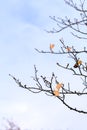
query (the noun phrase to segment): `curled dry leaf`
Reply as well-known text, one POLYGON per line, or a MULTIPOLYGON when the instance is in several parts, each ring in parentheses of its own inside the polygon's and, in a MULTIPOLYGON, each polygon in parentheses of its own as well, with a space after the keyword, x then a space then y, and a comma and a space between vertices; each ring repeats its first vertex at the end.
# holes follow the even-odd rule
POLYGON ((55 45, 54 44, 50 44, 50 48, 51 52, 52 50, 53 49, 55 45))
POLYGON ((53 92, 55 96, 59 96, 59 94, 60 94, 58 90, 54 90, 54 92, 53 92))
POLYGON ((72 48, 68 46, 67 45, 66 49, 69 53, 70 52, 72 48))
POLYGON ((56 88, 59 92, 60 87, 61 89, 63 85, 62 83, 58 83, 56 86, 56 88))
POLYGON ((60 93, 59 92, 60 88, 64 87, 63 86, 63 84, 62 83, 58 83, 56 86, 55 91, 54 89, 54 94, 55 96, 59 96, 60 93))
POLYGON ((78 67, 78 63, 77 63, 72 67, 77 68, 78 67))
POLYGON ((80 67, 78 66, 82 64, 82 62, 83 61, 79 60, 75 63, 74 68, 80 67))
POLYGON ((79 66, 80 65, 82 64, 82 61, 80 60, 77 61, 79 66))

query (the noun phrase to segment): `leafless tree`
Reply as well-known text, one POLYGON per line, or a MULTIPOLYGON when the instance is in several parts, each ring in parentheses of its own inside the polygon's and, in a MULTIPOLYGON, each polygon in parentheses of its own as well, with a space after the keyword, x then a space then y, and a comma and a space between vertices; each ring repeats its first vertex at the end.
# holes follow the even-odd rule
MULTIPOLYGON (((56 64, 57 66, 62 68, 73 73, 74 76, 80 77, 82 81, 83 87, 81 91, 77 91, 79 90, 77 89, 73 91, 73 89, 72 91, 69 81, 67 86, 66 87, 64 83, 60 83, 58 80, 58 76, 54 75, 56 74, 54 73, 51 74, 49 81, 47 77, 42 75, 39 78, 38 73, 36 66, 34 66, 35 74, 35 75, 33 78, 36 84, 36 86, 32 87, 28 87, 27 85, 23 85, 20 81, 10 74, 10 75, 15 81, 19 86, 20 87, 29 90, 30 92, 37 93, 43 92, 47 94, 46 95, 50 96, 54 96, 59 100, 67 107, 71 110, 72 110, 79 113, 87 114, 87 112, 86 110, 78 109, 77 107, 73 107, 67 103, 66 98, 69 94, 70 95, 81 97, 84 95, 85 97, 87 94, 87 61, 83 61, 81 57, 81 54, 86 56, 87 52, 87 51, 86 47, 83 47, 82 50, 77 50, 74 46, 70 46, 66 44, 64 39, 60 37, 59 41, 61 44, 59 51, 55 52, 54 49, 55 44, 50 44, 49 48, 51 49, 47 51, 45 51, 36 49, 36 51, 40 53, 41 54, 46 53, 44 54, 60 55, 64 56, 66 55, 70 58, 71 58, 74 64, 69 63, 69 61, 68 59, 66 65, 64 65, 60 63, 57 62, 56 64), (53 82, 55 82, 55 87, 53 86, 53 82)), ((86 5, 87 5, 85 0, 78 0, 78 3, 74 3, 77 1, 71 0, 64 0, 66 4, 73 8, 73 9, 77 11, 79 18, 74 18, 72 21, 71 18, 66 17, 64 18, 52 16, 49 17, 57 24, 57 28, 54 28, 50 31, 46 31, 49 33, 59 33, 62 31, 68 30, 69 28, 71 35, 72 35, 79 40, 87 40, 87 9, 86 5)))
POLYGON ((17 124, 10 120, 6 119, 6 121, 7 125, 4 125, 5 129, 6 130, 21 130, 19 126, 17 124))

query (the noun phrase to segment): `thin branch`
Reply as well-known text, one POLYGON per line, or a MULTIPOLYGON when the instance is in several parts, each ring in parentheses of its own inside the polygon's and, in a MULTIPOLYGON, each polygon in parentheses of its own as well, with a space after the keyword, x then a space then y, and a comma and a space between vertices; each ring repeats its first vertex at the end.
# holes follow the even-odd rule
POLYGON ((76 54, 83 53, 87 53, 87 51, 85 50, 76 51, 74 52, 75 51, 65 52, 55 52, 47 51, 39 50, 35 48, 36 51, 40 53, 44 53, 53 54, 70 54, 75 53, 76 54))
MULTIPOLYGON (((87 54, 87 51, 85 46, 84 49, 78 51, 72 46, 73 47, 66 46, 66 45, 63 39, 60 39, 60 41, 62 45, 60 48, 61 49, 57 52, 54 52, 53 49, 54 47, 48 51, 39 50, 35 48, 35 50, 39 53, 51 54, 66 55, 73 60, 74 60, 74 65, 72 65, 68 62, 66 66, 63 65, 59 63, 57 63, 57 66, 62 68, 73 72, 73 75, 78 76, 83 79, 83 83, 82 83, 84 87, 83 87, 82 91, 78 91, 76 90, 72 91, 70 87, 70 85, 68 82, 68 87, 66 88, 64 84, 65 83, 60 83, 54 73, 53 72, 49 80, 48 79, 47 77, 42 75, 40 76, 38 76, 38 71, 35 65, 34 64, 34 69, 35 73, 34 77, 32 77, 35 82, 35 87, 27 86, 28 85, 23 85, 20 81, 10 74, 8 75, 12 77, 19 86, 20 87, 29 91, 33 93, 39 93, 43 92, 47 95, 50 96, 54 96, 58 98, 65 106, 71 110, 72 110, 79 113, 87 114, 87 111, 83 110, 80 110, 75 107, 70 106, 66 101, 66 96, 71 95, 81 96, 84 95, 86 96, 87 94, 87 64, 86 62, 82 62, 78 56, 80 55, 78 54, 87 54), (54 86, 53 84, 55 84, 55 86, 54 86), (57 94, 55 93, 56 91, 57 93, 57 94), (55 89, 53 88, 55 87, 55 89)), ((80 2, 80 6, 76 6, 78 5, 72 0, 64 0, 66 4, 67 4, 72 7, 79 13, 80 17, 80 19, 74 18, 73 22, 69 17, 68 19, 67 15, 64 19, 59 17, 57 19, 55 16, 51 17, 50 15, 50 18, 56 22, 58 29, 53 28, 53 30, 51 31, 46 31, 49 33, 58 33, 68 28, 72 30, 71 34, 79 39, 83 39, 86 40, 87 38, 86 39, 87 32, 85 27, 87 27, 87 11, 84 6, 85 4, 85 0, 79 0, 80 2), (80 33, 80 37, 79 35, 80 33)))
POLYGON ((74 108, 70 106, 63 100, 59 97, 57 97, 63 104, 71 110, 72 110, 79 113, 86 114, 87 114, 87 111, 80 110, 76 108, 74 108))
MULTIPOLYGON (((81 1, 82 0, 80 0, 81 6, 81 8, 77 7, 77 4, 72 1, 74 0, 64 0, 66 4, 67 4, 75 9, 77 10, 75 11, 83 12, 82 8, 84 5, 85 0, 84 2, 83 0, 83 4, 81 1)), ((87 10, 84 9, 85 12, 87 12, 87 10)))
POLYGON ((87 21, 87 18, 86 19, 82 19, 83 20, 75 21, 75 22, 71 22, 71 20, 68 18, 67 19, 57 18, 57 19, 56 18, 54 19, 54 17, 50 17, 53 20, 58 23, 57 24, 59 26, 59 29, 55 29, 54 27, 53 30, 50 31, 47 31, 48 33, 58 33, 68 28, 70 28, 73 29, 75 31, 85 35, 87 35, 87 32, 81 31, 80 29, 77 29, 74 27, 75 25, 81 25, 81 23, 84 23, 84 26, 87 21), (58 21, 57 19, 59 19, 58 21), (55 19, 56 19, 56 20, 55 19))
POLYGON ((71 33, 72 35, 80 39, 84 39, 87 40, 87 38, 85 37, 79 36, 77 35, 72 32, 71 33))
MULTIPOLYGON (((41 88, 29 87, 25 87, 25 85, 22 85, 20 81, 19 83, 19 80, 18 80, 13 76, 9 74, 9 76, 11 76, 19 86, 20 87, 21 87, 30 91, 33 93, 45 92, 47 95, 50 94, 52 94, 48 96, 56 96, 54 95, 52 90, 49 90, 41 88), (35 90, 39 90, 39 92, 35 92, 35 90)), ((66 103, 64 99, 63 99, 59 96, 56 97, 67 107, 71 110, 78 112, 78 113, 87 114, 87 112, 82 110, 78 110, 77 108, 74 108, 70 106, 66 103)), ((73 91, 75 92, 62 92, 64 93, 60 92, 60 94, 61 94, 65 96, 65 95, 69 94, 72 95, 70 94, 81 96, 82 95, 86 95, 87 93, 87 92, 81 93, 83 92, 79 92, 73 91)))

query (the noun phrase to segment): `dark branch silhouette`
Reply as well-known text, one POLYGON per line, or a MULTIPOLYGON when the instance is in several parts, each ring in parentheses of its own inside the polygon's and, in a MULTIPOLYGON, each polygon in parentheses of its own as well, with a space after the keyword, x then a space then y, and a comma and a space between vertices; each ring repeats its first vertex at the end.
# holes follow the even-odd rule
MULTIPOLYGON (((62 55, 64 56, 67 55, 67 58, 72 58, 70 59, 74 62, 71 63, 70 64, 68 59, 66 65, 64 65, 61 63, 56 62, 57 67, 59 67, 71 72, 76 76, 81 78, 83 87, 82 90, 78 91, 79 90, 72 90, 69 82, 66 87, 65 84, 58 81, 58 77, 53 72, 49 79, 45 76, 41 75, 39 78, 38 74, 38 71, 35 65, 34 67, 35 75, 36 76, 32 77, 35 82, 35 86, 31 87, 31 86, 24 85, 14 76, 10 74, 9 74, 21 88, 25 89, 33 93, 39 93, 43 92, 47 95, 50 96, 54 96, 58 99, 69 109, 79 113, 87 114, 87 110, 81 110, 76 107, 73 107, 67 103, 66 98, 69 95, 78 96, 80 97, 84 95, 87 96, 87 61, 83 61, 81 55, 85 55, 87 54, 87 50, 84 46, 82 50, 78 50, 73 46, 69 47, 71 46, 66 45, 66 44, 62 37, 59 41, 61 43, 61 47, 60 47, 58 52, 55 52, 54 49, 55 45, 51 43, 48 51, 40 50, 35 48, 35 50, 39 53, 43 54, 62 55), (54 83, 55 85, 55 86, 53 85, 54 83)), ((86 2, 85 0, 79 0, 80 4, 81 5, 76 4, 73 0, 64 0, 66 4, 67 4, 78 12, 78 14, 80 17, 79 19, 74 17, 73 22, 70 18, 66 17, 64 19, 62 18, 57 17, 57 18, 54 16, 50 16, 51 19, 56 22, 58 28, 56 30, 54 27, 52 31, 46 31, 49 33, 58 33, 65 30, 66 29, 71 29, 72 32, 71 33, 74 37, 78 38, 78 40, 84 39, 85 41, 87 38, 87 9, 85 8, 86 2)))
POLYGON ((87 39, 87 28, 86 30, 87 24, 87 9, 85 9, 85 5, 87 4, 85 0, 81 1, 83 0, 79 0, 80 4, 79 6, 72 0, 64 0, 66 4, 67 4, 77 11, 78 13, 78 17, 80 18, 75 18, 72 20, 66 16, 65 17, 65 18, 58 17, 52 16, 49 17, 52 19, 55 23, 56 21, 57 27, 58 28, 54 28, 50 31, 46 31, 49 33, 58 33, 65 30, 66 29, 71 29, 72 32, 71 33, 72 35, 80 39, 87 39))

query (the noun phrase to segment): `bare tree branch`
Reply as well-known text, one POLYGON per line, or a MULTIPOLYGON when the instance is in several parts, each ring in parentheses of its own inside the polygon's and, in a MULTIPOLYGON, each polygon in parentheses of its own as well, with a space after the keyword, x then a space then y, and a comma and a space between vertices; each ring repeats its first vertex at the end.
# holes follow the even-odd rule
MULTIPOLYGON (((8 75, 12 77, 19 86, 20 87, 29 91, 33 93, 39 93, 43 92, 48 96, 54 96, 58 99, 69 109, 79 113, 87 114, 87 110, 81 110, 76 107, 72 107, 71 104, 70 106, 66 100, 66 98, 69 94, 70 95, 76 96, 81 98, 83 95, 86 96, 87 96, 87 61, 83 61, 81 55, 82 54, 84 54, 84 56, 87 56, 87 50, 85 46, 82 50, 78 50, 73 46, 68 46, 63 39, 59 39, 60 44, 61 42, 61 47, 60 47, 58 52, 56 52, 52 49, 54 49, 54 44, 51 44, 48 51, 46 51, 40 50, 35 48, 36 51, 41 54, 59 55, 67 56, 67 59, 66 64, 65 65, 62 63, 57 62, 57 67, 59 67, 68 71, 73 72, 73 76, 74 75, 81 78, 82 82, 82 90, 78 91, 76 88, 76 90, 72 90, 69 81, 67 86, 66 87, 64 83, 60 83, 58 80, 57 76, 53 72, 49 79, 48 77, 41 75, 42 76, 38 76, 38 71, 35 65, 34 64, 34 69, 35 73, 34 77, 32 77, 35 82, 35 86, 31 87, 32 86, 23 85, 20 81, 10 74, 8 75), (70 60, 68 60, 69 57, 74 62, 70 63, 70 60)), ((79 5, 72 0, 64 0, 66 4, 67 4, 78 12, 79 17, 80 16, 79 20, 78 18, 75 18, 72 20, 66 16, 65 18, 50 16, 51 19, 56 22, 58 28, 53 28, 53 30, 51 31, 46 31, 49 33, 58 33, 66 29, 66 30, 69 29, 73 30, 71 32, 72 35, 80 40, 80 39, 85 40, 87 39, 87 10, 85 7, 86 1, 84 0, 79 0, 79 5)))

